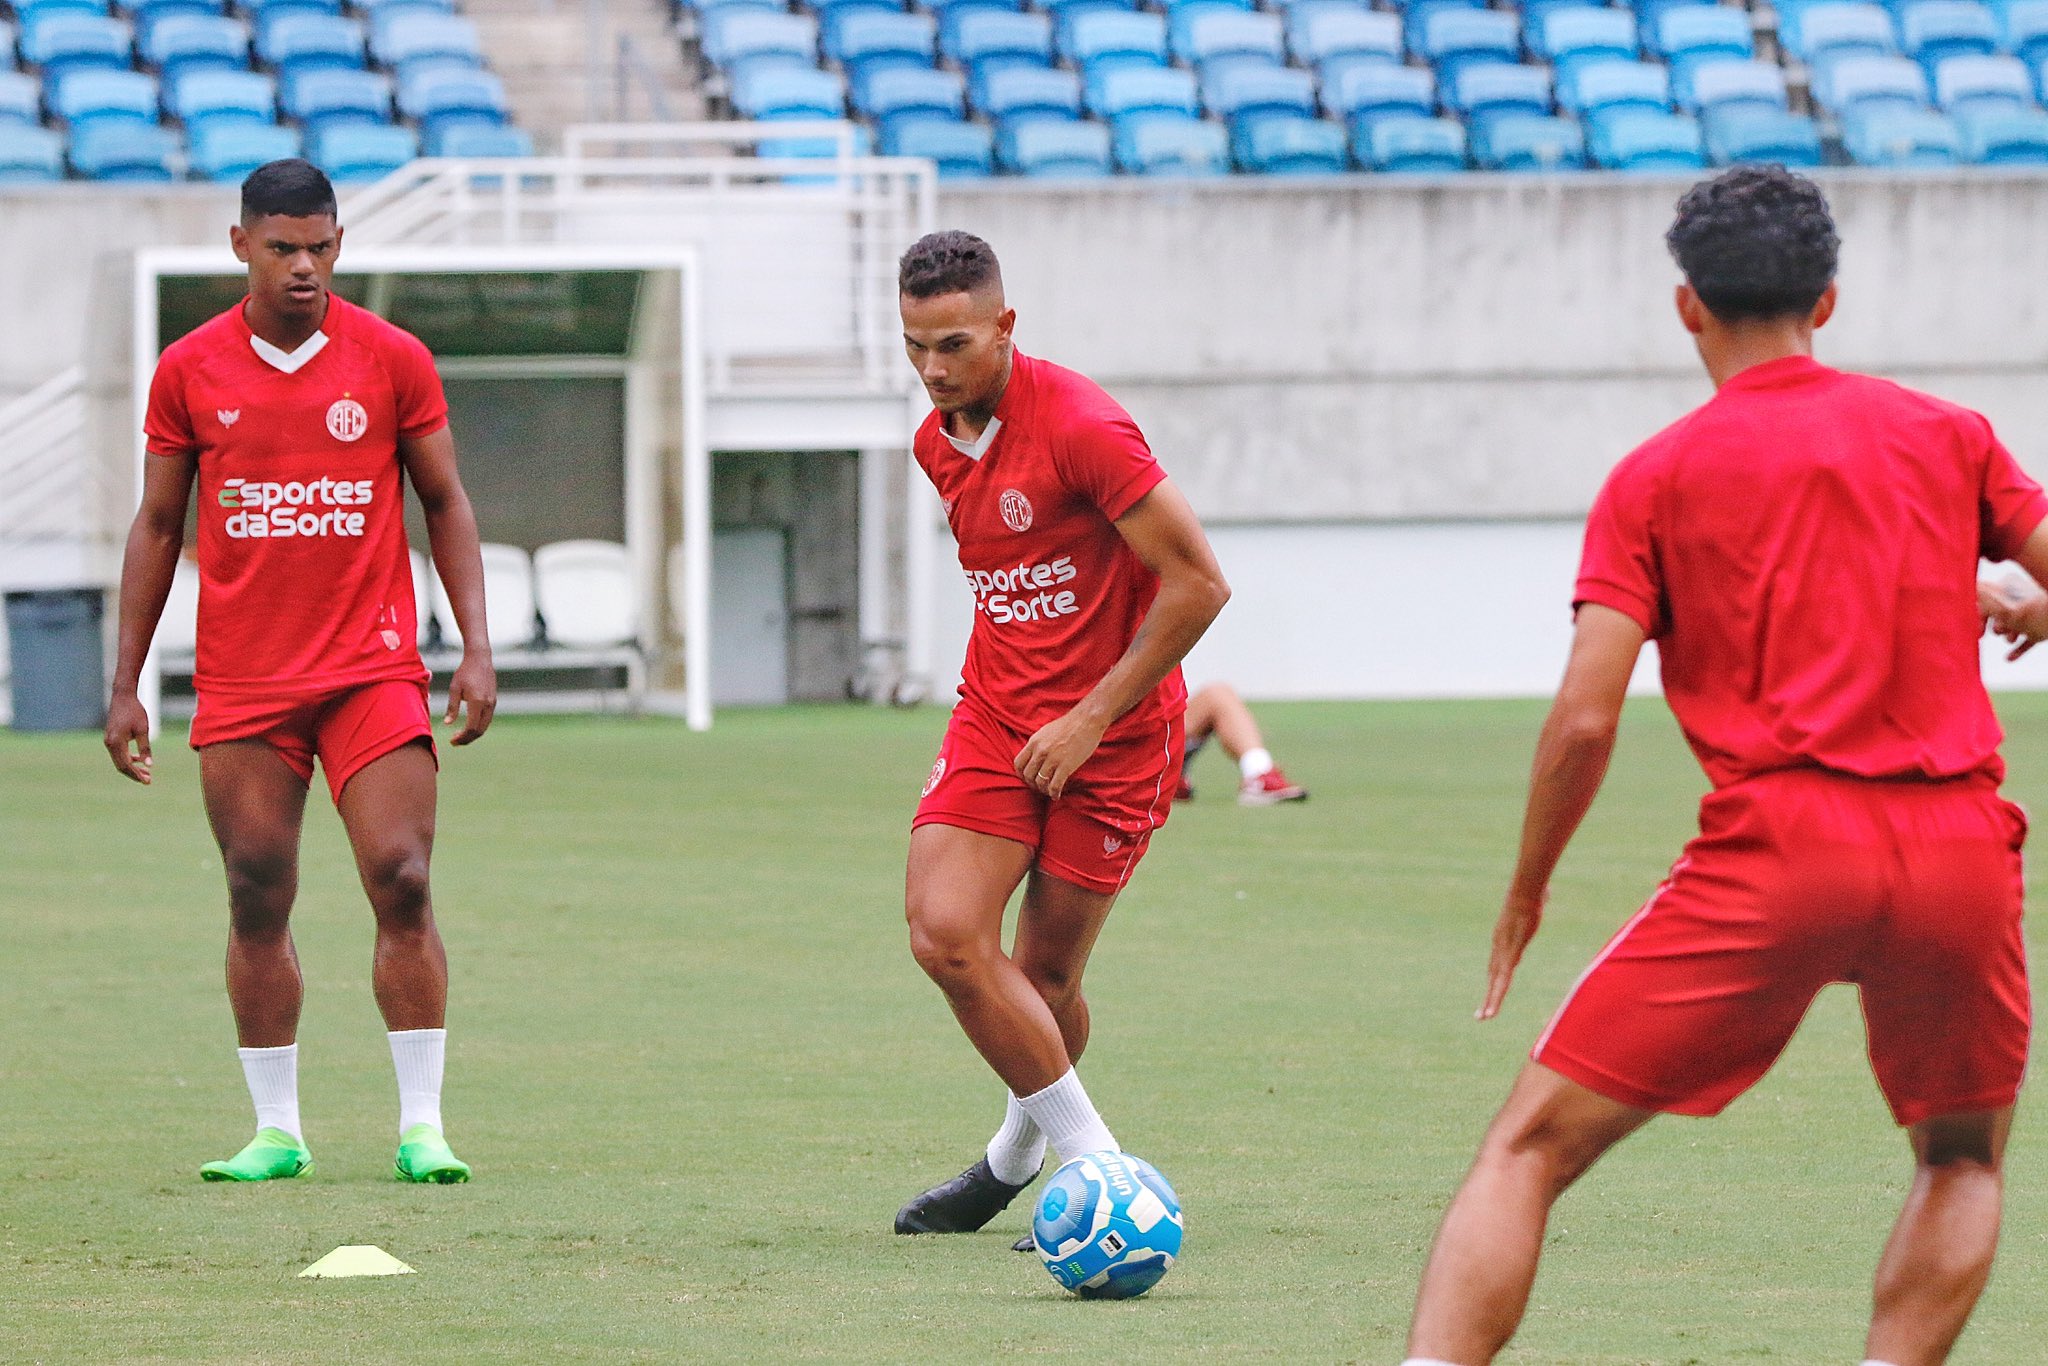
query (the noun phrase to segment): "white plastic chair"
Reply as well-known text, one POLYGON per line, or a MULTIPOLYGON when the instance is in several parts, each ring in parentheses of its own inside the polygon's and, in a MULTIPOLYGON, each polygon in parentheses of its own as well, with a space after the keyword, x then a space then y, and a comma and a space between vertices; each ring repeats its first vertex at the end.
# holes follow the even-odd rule
POLYGON ((181 556, 176 564, 170 589, 161 614, 155 639, 159 652, 182 658, 191 657, 196 649, 200 577, 196 563, 181 556))
POLYGON ((533 555, 534 593, 551 644, 571 648, 604 648, 628 643, 637 636, 638 604, 630 559, 625 545, 597 540, 574 540, 543 545, 533 555))
MULTIPOLYGON (((487 542, 481 546, 486 598, 486 621, 493 649, 512 650, 531 646, 536 634, 532 563, 526 551, 516 546, 487 542)), ((462 639, 444 586, 436 573, 432 581, 432 609, 445 646, 459 649, 462 639)))

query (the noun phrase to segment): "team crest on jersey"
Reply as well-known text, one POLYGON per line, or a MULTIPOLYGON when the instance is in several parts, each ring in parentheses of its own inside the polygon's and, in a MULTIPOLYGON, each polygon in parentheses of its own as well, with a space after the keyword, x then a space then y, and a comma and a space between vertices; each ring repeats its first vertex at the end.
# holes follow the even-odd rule
POLYGON ((947 761, 942 754, 937 759, 921 792, 921 796, 929 796, 943 778, 947 768, 947 761))
POLYGON ((217 418, 224 427, 231 427, 238 421, 241 414, 239 409, 221 409, 216 412, 217 418))
POLYGON ((366 410, 360 403, 345 397, 334 402, 326 412, 326 427, 335 439, 345 442, 354 442, 367 433, 370 421, 366 410))
POLYGON ((999 497, 999 510, 1004 522, 1013 532, 1022 533, 1031 527, 1033 519, 1033 508, 1023 493, 1014 489, 1005 489, 999 497))

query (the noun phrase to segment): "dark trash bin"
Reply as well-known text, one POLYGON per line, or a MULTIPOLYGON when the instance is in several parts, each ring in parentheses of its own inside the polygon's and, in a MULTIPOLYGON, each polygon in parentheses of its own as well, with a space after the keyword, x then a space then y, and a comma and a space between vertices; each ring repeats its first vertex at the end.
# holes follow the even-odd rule
POLYGON ((95 587, 6 592, 4 606, 8 634, 13 728, 28 731, 100 729, 106 720, 102 638, 103 592, 95 587))

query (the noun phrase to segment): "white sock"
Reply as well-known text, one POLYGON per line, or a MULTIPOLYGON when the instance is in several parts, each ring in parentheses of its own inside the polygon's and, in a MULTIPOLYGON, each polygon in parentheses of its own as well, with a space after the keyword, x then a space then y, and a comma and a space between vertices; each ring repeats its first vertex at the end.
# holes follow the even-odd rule
POLYGON ((998 1180, 1012 1186, 1026 1184, 1041 1169, 1048 1142, 1042 1130, 1024 1110, 1014 1094, 1006 1098, 1005 1116, 1002 1124, 987 1146, 987 1159, 991 1170, 998 1180))
POLYGON ((297 1088, 297 1047, 296 1043, 285 1046, 237 1049, 255 1110, 257 1128, 277 1128, 303 1142, 297 1088))
POLYGON ((1263 747, 1258 747, 1248 751, 1240 757, 1239 764, 1242 779, 1247 782, 1260 778, 1274 769, 1276 765, 1269 751, 1263 747))
POLYGON ((418 1029, 388 1032, 397 1079, 400 1102, 399 1131, 401 1136, 415 1124, 424 1123, 440 1128, 442 1124, 440 1106, 444 1067, 446 1029, 418 1029))
POLYGON ((1018 1104, 1043 1133, 1064 1161, 1092 1152, 1119 1149, 1117 1144, 1072 1068, 1057 1081, 1039 1092, 1019 1099, 1018 1104))

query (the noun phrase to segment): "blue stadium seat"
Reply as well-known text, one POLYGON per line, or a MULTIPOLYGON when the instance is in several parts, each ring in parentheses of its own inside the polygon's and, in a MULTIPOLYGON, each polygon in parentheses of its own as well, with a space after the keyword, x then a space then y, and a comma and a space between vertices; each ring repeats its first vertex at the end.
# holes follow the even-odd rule
POLYGON ((248 122, 213 122, 196 130, 190 140, 190 160, 193 171, 202 178, 214 181, 238 182, 259 166, 275 160, 302 155, 302 137, 297 130, 277 125, 248 122))
POLYGON ((508 125, 495 125, 479 123, 456 123, 429 130, 424 139, 424 149, 428 156, 455 158, 531 157, 534 151, 533 137, 526 130, 508 125))
POLYGON ((2003 47, 2031 66, 2048 59, 2048 0, 2009 0, 2003 10, 2003 47))
POLYGON ((1325 111, 1348 121, 1394 115, 1430 117, 1436 109, 1437 83, 1433 72, 1412 66, 1348 66, 1321 90, 1325 111))
POLYGON ((1068 179, 1105 177, 1113 173, 1108 127, 1100 123, 1080 121, 1027 120, 1004 129, 997 137, 998 156, 1005 169, 1027 177, 1068 179))
POLYGON ((1964 159, 1973 164, 2002 165, 2048 165, 2048 114, 2038 109, 2004 109, 1973 107, 1964 109, 1955 114, 1964 159))
POLYGON ((1403 51, 1399 17, 1390 13, 1374 11, 1338 0, 1302 0, 1290 9, 1286 22, 1290 46, 1296 60, 1304 65, 1321 66, 1335 58, 1363 57, 1399 62, 1403 51))
POLYGON ((18 31, 14 24, 5 20, 0 20, 0 69, 14 69, 18 63, 18 31))
POLYGON ((175 179, 174 163, 178 152, 178 139, 173 133, 154 123, 117 119, 95 121, 73 131, 69 146, 69 161, 77 175, 96 180, 130 182, 166 182, 175 179))
POLYGON ((256 50, 260 59, 283 74, 288 71, 332 67, 363 69, 367 59, 367 37, 362 23, 330 15, 286 13, 266 22, 257 36, 256 50))
POLYGON ((1796 56, 1811 66, 1853 55, 1890 56, 1898 51, 1892 23, 1886 12, 1877 5, 1850 0, 1825 0, 1821 3, 1786 9, 1781 18, 1780 41, 1796 56))
POLYGON ((864 73, 892 66, 932 67, 937 49, 937 23, 930 15, 901 12, 885 12, 862 9, 848 14, 826 34, 825 56, 840 63, 851 81, 858 81, 864 73))
POLYGON ((1452 8, 1433 11, 1424 23, 1421 52, 1445 78, 1461 66, 1490 62, 1516 62, 1520 54, 1520 25, 1516 15, 1501 11, 1452 8))
POLYGON ((1542 117, 1551 114, 1553 95, 1551 72, 1547 68, 1529 65, 1485 64, 1466 67, 1447 78, 1444 88, 1445 107, 1465 117, 1474 135, 1471 142, 1474 159, 1484 166, 1477 134, 1481 126, 1507 116, 1542 117))
POLYGON ((1353 122, 1353 150, 1361 164, 1379 172, 1441 174, 1466 170, 1467 145, 1465 128, 1454 119, 1391 114, 1376 119, 1353 122))
POLYGON ((982 80, 975 103, 980 112, 997 123, 998 128, 1021 119, 1043 118, 1074 119, 1080 116, 1082 97, 1080 76, 1072 70, 1023 67, 1009 67, 992 71, 982 80))
POLYGON ((1749 60, 1754 54, 1754 40, 1748 11, 1730 5, 1686 5, 1664 9, 1648 32, 1647 49, 1673 66, 1674 84, 1682 84, 1692 68, 1706 63, 1729 59, 1749 60))
POLYGON ((838 119, 846 115, 846 83, 842 75, 813 67, 768 65, 749 68, 734 77, 731 102, 738 113, 750 119, 781 120, 804 118, 838 119))
POLYGON ((1702 116, 1704 141, 1710 163, 1719 167, 1739 163, 1773 163, 1791 167, 1812 168, 1823 165, 1821 137, 1813 118, 1757 103, 1741 102, 1710 107, 1702 116))
POLYGON ((167 80, 191 70, 203 69, 246 70, 249 64, 250 36, 247 27, 238 21, 216 16, 170 14, 145 28, 138 46, 143 63, 155 68, 167 80))
POLYGON ((17 71, 0 70, 0 128, 12 123, 35 124, 40 122, 41 84, 35 77, 17 71))
POLYGON ((99 120, 116 119, 156 124, 161 93, 157 79, 142 73, 91 68, 67 72, 47 83, 49 111, 74 130, 99 120))
POLYGON ((1906 58, 1851 56, 1825 65, 1816 74, 1812 92, 1824 107, 1844 115, 1856 110, 1885 106, 1907 110, 1923 108, 1928 104, 1926 75, 1919 65, 1906 58))
POLYGON ((1843 115, 1843 143, 1853 162, 1860 165, 1892 168, 1953 166, 1961 159, 1962 151, 1957 126, 1945 116, 1926 109, 1880 103, 1851 109, 1843 115))
POLYGON ((882 149, 886 155, 927 158, 933 161, 941 178, 950 180, 984 178, 994 173, 993 132, 984 124, 957 121, 925 120, 904 125, 883 140, 882 149))
POLYGON ((977 12, 1019 12, 1025 9, 1024 0, 922 0, 920 8, 935 15, 939 20, 942 34, 950 34, 956 24, 964 19, 967 14, 977 12))
POLYGON ((1085 93, 1087 108, 1097 116, 1113 121, 1151 114, 1179 115, 1189 119, 1197 118, 1200 108, 1194 75, 1184 68, 1116 67, 1089 75, 1085 93))
POLYGON ((1594 164, 1600 168, 1639 172, 1679 171, 1704 168, 1705 156, 1699 123, 1688 115, 1626 107, 1613 110, 1589 124, 1589 148, 1594 164))
POLYGON ((1303 115, 1270 115, 1238 121, 1231 135, 1232 160, 1244 172, 1267 175, 1338 175, 1350 168, 1345 130, 1337 123, 1303 115))
POLYGON ((1597 122, 1615 113, 1660 113, 1672 109, 1669 69, 1656 63, 1612 62, 1577 68, 1560 81, 1557 93, 1560 108, 1597 122))
POLYGON ((1410 54, 1421 54, 1424 50, 1426 28, 1430 19, 1438 12, 1458 9, 1473 10, 1486 8, 1484 0, 1407 0, 1402 7, 1404 46, 1410 54))
POLYGON ((1781 110, 1788 107, 1788 91, 1784 69, 1773 62, 1738 59, 1717 59, 1686 67, 1674 68, 1673 91, 1680 109, 1694 113, 1739 106, 1752 106, 1781 110))
POLYGON ((46 128, 0 121, 0 184, 38 183, 63 179, 63 138, 46 128))
POLYGON ((2037 64, 2031 68, 2035 81, 2036 92, 2044 104, 2048 104, 2048 59, 2044 59, 2041 63, 2037 64))
POLYGON ((103 17, 109 15, 110 7, 107 0, 14 0, 12 7, 14 14, 25 28, 32 26, 46 16, 61 13, 103 17))
POLYGON ((370 47, 375 60, 381 65, 401 71, 414 64, 436 59, 483 66, 483 55, 474 25, 469 20, 451 15, 406 10, 374 23, 370 47))
POLYGON ((281 83, 281 103, 286 114, 302 123, 309 139, 316 129, 351 123, 389 123, 394 116, 391 78, 379 73, 338 69, 316 69, 289 73, 281 83))
POLYGON ((338 14, 343 10, 341 0, 239 0, 240 7, 259 26, 276 16, 292 12, 338 14))
POLYGON ((886 13, 903 13, 901 5, 885 0, 810 0, 805 7, 818 22, 821 39, 829 41, 839 25, 857 12, 886 13))
POLYGON ((503 80, 489 72, 477 69, 442 67, 421 71, 400 79, 397 96, 399 111, 419 125, 424 138, 437 128, 466 123, 502 124, 510 120, 503 80))
POLYGON ((1137 0, 1038 0, 1036 7, 1050 14, 1054 19, 1056 31, 1079 19, 1081 15, 1089 13, 1123 11, 1128 12, 1138 9, 1137 0))
MULTIPOLYGON (((418 139, 413 130, 402 127, 361 123, 326 124, 308 134, 307 157, 338 182, 359 182, 381 178, 411 161, 417 155, 418 139)), ((345 73, 307 73, 312 76, 345 73)))
POLYGON ((1551 9, 1532 25, 1529 36, 1532 54, 1552 62, 1561 80, 1572 68, 1603 61, 1633 61, 1638 55, 1637 26, 1632 12, 1619 9, 1576 6, 1551 9))
POLYGON ((1299 69, 1251 63, 1227 64, 1202 79, 1202 100, 1210 112, 1236 124, 1243 119, 1289 114, 1312 120, 1316 111, 1315 89, 1310 73, 1299 69))
POLYGON ((276 83, 272 77, 254 72, 201 69, 185 73, 166 82, 163 97, 164 108, 191 132, 213 122, 274 122, 277 115, 276 83))
POLYGON ((226 13, 226 0, 127 0, 123 7, 140 34, 146 34, 151 25, 171 16, 218 17, 226 13))
POLYGON ((1480 169, 1495 171, 1549 171, 1584 168, 1585 160, 1584 133, 1578 124, 1569 118, 1516 112, 1503 114, 1472 127, 1469 140, 1473 160, 1480 169))
POLYGON ((1997 49, 2000 39, 1999 26, 1990 9, 1974 0, 1913 0, 1898 12, 1903 51, 1931 72, 1946 58, 1964 55, 1989 55, 1997 49))
POLYGON ((746 7, 734 7, 717 10, 706 16, 701 45, 705 58, 720 68, 775 57, 796 65, 815 66, 819 59, 818 22, 810 17, 746 7))
POLYGON ((894 125, 926 118, 961 120, 965 109, 964 81, 958 73, 907 67, 886 67, 865 74, 853 83, 855 108, 878 123, 878 129, 886 138, 894 125))
POLYGON ((1248 12, 1226 7, 1205 6, 1183 27, 1177 27, 1170 17, 1169 27, 1173 34, 1175 56, 1202 69, 1223 59, 1250 58, 1274 65, 1283 65, 1287 57, 1281 19, 1273 14, 1248 12))
POLYGON ((1051 66, 1054 48, 1051 19, 1044 14, 989 10, 963 13, 943 36, 944 53, 969 73, 971 79, 1003 65, 1051 66))
POLYGON ((1152 176, 1214 176, 1229 172, 1228 133, 1222 124, 1183 115, 1149 112, 1118 120, 1113 127, 1113 145, 1117 164, 1128 173, 1152 176))
POLYGON ((61 10, 25 21, 18 42, 22 63, 40 68, 46 80, 68 71, 96 67, 119 70, 130 66, 133 58, 132 38, 126 25, 110 18, 61 10))
POLYGON ((1168 44, 1165 18, 1159 14, 1106 11, 1081 15, 1063 30, 1061 40, 1062 55, 1092 73, 1109 65, 1138 65, 1161 66, 1167 63, 1168 44))
POLYGON ((1967 108, 1994 108, 2017 110, 2034 106, 2035 89, 2024 64, 2016 57, 1966 55, 1954 57, 1940 63, 1934 72, 1936 102, 1943 111, 1955 115, 1967 108))

